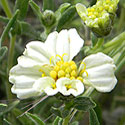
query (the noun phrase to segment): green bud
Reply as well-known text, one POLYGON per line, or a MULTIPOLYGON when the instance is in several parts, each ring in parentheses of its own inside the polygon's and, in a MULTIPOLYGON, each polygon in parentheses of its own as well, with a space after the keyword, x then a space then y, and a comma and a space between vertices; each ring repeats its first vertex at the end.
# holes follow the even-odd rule
POLYGON ((119 0, 97 0, 96 4, 91 7, 87 8, 83 5, 79 3, 77 5, 76 3, 76 8, 79 15, 87 26, 90 28, 97 37, 101 37, 105 36, 109 34, 112 28, 113 23, 115 15, 115 14, 119 0))
POLYGON ((42 17, 42 21, 43 25, 47 26, 45 27, 50 27, 51 26, 55 23, 56 19, 53 11, 49 10, 45 10, 43 13, 42 17))

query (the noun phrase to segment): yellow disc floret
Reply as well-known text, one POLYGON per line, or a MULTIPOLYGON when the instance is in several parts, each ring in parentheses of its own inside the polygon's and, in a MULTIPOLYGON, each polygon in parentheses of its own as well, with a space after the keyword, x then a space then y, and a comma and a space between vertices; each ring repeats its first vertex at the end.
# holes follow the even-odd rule
MULTIPOLYGON (((86 73, 86 76, 88 76, 86 69, 86 66, 84 62, 81 63, 84 65, 83 69, 79 72, 78 72, 76 63, 73 61, 64 62, 63 58, 64 54, 63 55, 63 56, 58 55, 55 57, 59 57, 60 59, 61 60, 57 61, 55 66, 53 66, 53 68, 50 72, 49 74, 51 78, 52 77, 55 81, 58 80, 60 78, 64 77, 68 78, 72 80, 76 79, 81 81, 82 83, 83 81, 82 74, 85 73, 86 73)), ((56 88, 56 84, 51 84, 54 89, 56 88)), ((70 85, 66 85, 66 88, 69 89, 70 89, 70 85)), ((43 73, 42 76, 43 77, 46 75, 43 73)), ((94 11, 94 9, 91 10, 94 11)), ((51 58, 50 58, 51 60, 53 59, 51 58)), ((43 72, 42 69, 41 72, 43 72)))
POLYGON ((57 72, 53 70, 50 72, 50 76, 54 79, 58 78, 57 77, 57 72))
POLYGON ((58 74, 58 78, 60 78, 65 76, 65 74, 64 70, 59 70, 58 74))

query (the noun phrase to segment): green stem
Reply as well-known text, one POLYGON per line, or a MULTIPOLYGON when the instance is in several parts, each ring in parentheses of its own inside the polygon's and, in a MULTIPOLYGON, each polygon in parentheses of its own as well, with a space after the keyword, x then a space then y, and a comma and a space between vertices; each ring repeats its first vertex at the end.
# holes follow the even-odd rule
MULTIPOLYGON (((9 37, 11 38, 10 43, 9 51, 8 60, 7 73, 8 78, 9 77, 8 73, 9 75, 9 71, 13 64, 14 51, 15 45, 16 35, 14 36, 9 37)), ((11 88, 10 90, 11 86, 8 80, 6 80, 5 84, 6 88, 6 92, 7 96, 8 99, 12 99, 12 97, 11 88)))
POLYGON ((8 72, 13 65, 13 63, 14 51, 16 38, 16 35, 15 35, 11 37, 9 50, 8 61, 8 65, 7 74, 8 72))
POLYGON ((9 19, 10 18, 12 17, 12 12, 11 11, 7 0, 1 0, 1 2, 3 9, 9 19))
POLYGON ((104 38, 99 38, 96 45, 94 45, 96 46, 91 49, 94 50, 95 50, 101 47, 104 42, 104 38))
POLYGON ((70 115, 68 115, 63 121, 62 125, 68 125, 70 119, 70 115))
POLYGON ((121 10, 120 18, 117 31, 119 32, 124 28, 125 18, 125 13, 124 15, 125 11, 125 7, 123 6, 121 10))
POLYGON ((115 73, 118 73, 125 64, 125 58, 123 58, 117 67, 117 71, 116 69, 115 73))
POLYGON ((125 56, 125 47, 124 49, 121 53, 118 59, 115 64, 118 65, 125 56))
MULTIPOLYGON (((89 87, 85 92, 85 93, 80 96, 82 96, 89 97, 94 90, 94 88, 93 87, 89 87)), ((69 122, 70 120, 70 123, 72 119, 77 112, 77 109, 74 109, 74 110, 70 116, 69 122)))
POLYGON ((125 32, 122 33, 109 42, 108 42, 104 45, 104 49, 105 48, 115 45, 119 43, 122 43, 120 42, 125 40, 125 32))

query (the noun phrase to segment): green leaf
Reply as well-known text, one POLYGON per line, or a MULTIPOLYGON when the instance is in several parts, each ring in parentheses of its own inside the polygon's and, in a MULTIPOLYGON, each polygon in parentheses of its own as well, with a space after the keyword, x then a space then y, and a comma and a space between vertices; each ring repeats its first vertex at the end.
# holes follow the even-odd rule
POLYGON ((25 22, 21 22, 23 21, 19 22, 21 26, 21 34, 24 35, 28 36, 37 40, 42 40, 42 38, 40 36, 40 32, 36 31, 31 25, 25 22))
POLYGON ((9 21, 2 34, 0 40, 0 48, 3 41, 4 41, 9 32, 11 28, 11 26, 12 28, 15 23, 17 19, 19 12, 19 10, 16 10, 15 14, 13 16, 9 21))
POLYGON ((14 10, 16 11, 18 8, 20 11, 20 13, 18 17, 19 20, 24 20, 24 19, 26 16, 28 8, 28 4, 29 0, 16 0, 15 6, 14 10))
POLYGON ((63 119, 57 116, 54 121, 53 124, 54 125, 59 125, 60 121, 61 120, 63 119))
POLYGON ((80 122, 76 121, 72 123, 70 124, 72 125, 79 125, 79 123, 80 122))
POLYGON ((69 3, 63 3, 65 4, 61 4, 61 5, 55 13, 56 18, 58 21, 63 13, 64 12, 66 12, 64 11, 72 5, 69 3))
POLYGON ((29 2, 29 3, 34 13, 38 18, 40 21, 41 23, 42 14, 40 10, 40 8, 36 3, 31 0, 29 2))
POLYGON ((3 112, 7 106, 6 104, 0 103, 0 112, 3 112))
POLYGON ((27 116, 25 115, 21 116, 21 117, 19 116, 23 114, 23 112, 17 108, 14 108, 12 112, 12 113, 16 118, 18 121, 19 122, 23 125, 34 125, 34 123, 32 121, 28 120, 27 121, 27 116))
POLYGON ((89 112, 89 125, 100 125, 100 124, 97 117, 96 112, 95 113, 94 109, 90 109, 89 112))
POLYGON ((43 0, 43 11, 48 10, 54 10, 55 6, 53 5, 55 5, 54 0, 43 0))
POLYGON ((3 121, 3 125, 12 125, 8 120, 4 118, 3 121))
POLYGON ((9 49, 5 46, 4 46, 0 48, 0 63, 5 56, 8 50, 9 49))
POLYGON ((55 114, 55 115, 60 117, 63 118, 67 117, 69 115, 70 109, 69 110, 66 106, 64 107, 58 108, 52 107, 50 111, 55 114))
POLYGON ((26 116, 36 124, 34 125, 46 125, 44 123, 37 115, 29 113, 26 113, 26 116))
POLYGON ((6 24, 9 22, 9 18, 1 16, 0 17, 0 22, 2 22, 6 24))
POLYGON ((98 38, 92 33, 91 37, 92 39, 92 46, 94 47, 98 41, 98 38))
POLYGON ((62 29, 64 25, 68 23, 70 21, 71 21, 74 16, 76 12, 76 10, 75 6, 72 6, 70 7, 65 11, 64 12, 60 18, 57 25, 57 30, 58 32, 62 29))
POLYGON ((17 106, 20 101, 18 100, 15 101, 9 104, 3 112, 0 112, 0 116, 1 116, 10 111, 15 107, 17 106))
POLYGON ((90 109, 95 107, 96 105, 91 98, 87 97, 77 97, 79 98, 75 98, 74 101, 74 108, 79 109, 77 110, 89 111, 90 109))
POLYGON ((50 110, 51 112, 57 116, 62 117, 61 112, 59 109, 59 108, 52 107, 50 110))

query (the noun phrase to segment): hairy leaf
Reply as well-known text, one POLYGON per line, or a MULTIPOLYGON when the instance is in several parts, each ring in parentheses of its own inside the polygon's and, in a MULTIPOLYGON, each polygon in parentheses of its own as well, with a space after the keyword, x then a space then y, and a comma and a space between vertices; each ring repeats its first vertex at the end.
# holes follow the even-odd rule
POLYGON ((45 125, 43 121, 36 115, 35 114, 27 113, 27 115, 26 113, 27 117, 35 123, 35 125, 45 125))
POLYGON ((97 117, 96 112, 95 113, 94 109, 90 109, 89 112, 89 125, 100 125, 100 124, 97 117))
POLYGON ((74 101, 74 108, 79 109, 77 110, 89 111, 90 109, 95 107, 96 105, 92 100, 91 98, 87 97, 77 97, 79 98, 75 98, 74 101))
POLYGON ((63 27, 64 25, 70 21, 71 21, 71 20, 74 16, 76 12, 76 10, 75 6, 72 6, 68 8, 62 15, 58 22, 57 29, 57 31, 60 31, 63 27))
POLYGON ((28 4, 29 0, 16 0, 15 6, 14 10, 16 11, 18 8, 20 11, 20 13, 18 17, 19 20, 24 20, 24 19, 26 16, 28 8, 28 4))

